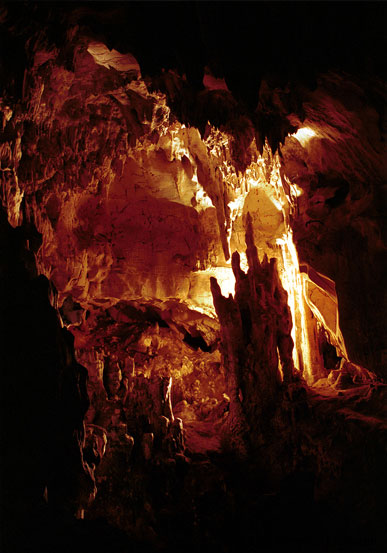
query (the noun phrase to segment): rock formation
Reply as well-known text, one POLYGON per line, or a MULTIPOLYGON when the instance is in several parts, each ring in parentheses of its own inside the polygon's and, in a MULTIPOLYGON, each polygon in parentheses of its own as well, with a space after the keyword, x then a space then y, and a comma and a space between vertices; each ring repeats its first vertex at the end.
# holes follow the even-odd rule
POLYGON ((368 553, 383 537, 386 378, 383 268, 386 248, 383 221, 385 176, 384 80, 379 65, 381 46, 381 7, 319 8, 319 25, 308 6, 224 3, 220 17, 219 4, 191 3, 113 4, 30 4, 4 3, 0 8, 2 58, 0 66, 1 294, 3 333, 1 376, 3 426, 4 550, 8 552, 99 551, 212 549, 222 551, 281 548, 336 551, 361 542, 368 553))
POLYGON ((11 228, 2 210, 1 217, 1 247, 3 254, 1 263, 2 347, 3 370, 2 375, 2 441, 5 454, 2 465, 2 500, 4 528, 4 547, 19 551, 28 547, 29 535, 41 531, 38 512, 45 510, 44 496, 49 506, 49 512, 60 517, 75 516, 90 503, 96 492, 93 470, 82 457, 85 444, 84 417, 90 405, 86 388, 87 370, 75 360, 73 335, 62 325, 57 306, 57 292, 47 278, 37 272, 30 228, 26 224, 15 229, 11 228))
POLYGON ((230 424, 235 426, 235 433, 239 427, 247 425, 249 434, 248 441, 256 444, 265 441, 265 434, 272 434, 274 430, 270 423, 275 419, 275 413, 283 406, 282 389, 282 381, 286 385, 292 382, 295 376, 292 354, 294 344, 291 336, 292 320, 287 300, 287 294, 280 281, 275 259, 268 260, 266 254, 261 264, 254 241, 251 218, 248 213, 246 240, 249 269, 246 275, 240 268, 240 258, 237 252, 233 253, 232 264, 236 280, 235 289, 235 297, 224 298, 216 279, 212 279, 211 285, 214 302, 221 326, 223 361, 226 372, 227 392, 230 397, 230 424))

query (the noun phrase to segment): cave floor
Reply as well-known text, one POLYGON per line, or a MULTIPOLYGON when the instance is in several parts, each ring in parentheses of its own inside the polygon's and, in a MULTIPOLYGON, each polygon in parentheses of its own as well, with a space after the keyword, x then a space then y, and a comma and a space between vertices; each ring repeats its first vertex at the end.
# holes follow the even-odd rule
POLYGON ((237 550, 255 551, 260 550, 312 551, 331 553, 348 551, 379 552, 383 533, 383 470, 386 432, 385 413, 387 386, 380 384, 360 386, 345 390, 336 390, 326 383, 309 389, 307 398, 308 412, 299 422, 304 458, 318 458, 315 465, 304 464, 286 476, 276 480, 267 468, 267 462, 259 458, 243 459, 223 447, 219 420, 184 420, 186 451, 172 459, 156 458, 144 465, 135 461, 124 475, 118 468, 117 477, 99 484, 99 496, 86 514, 85 525, 93 525, 98 520, 125 530, 139 550, 166 551, 198 551, 209 548, 226 553, 237 550))
POLYGON ((386 430, 385 417, 387 385, 375 384, 340 391, 324 386, 309 388, 307 397, 308 413, 299 420, 304 456, 317 458, 317 464, 300 466, 285 477, 275 481, 267 468, 264 449, 261 456, 241 458, 223 447, 217 420, 185 420, 186 451, 172 459, 156 455, 146 463, 134 449, 129 462, 121 450, 114 450, 103 472, 96 472, 98 493, 82 520, 51 512, 44 503, 24 521, 15 524, 19 548, 9 549, 13 553, 59 553, 93 551, 97 553, 166 552, 211 550, 226 553, 237 551, 272 551, 332 553, 381 553, 386 537, 383 523, 386 505, 385 458, 386 430))

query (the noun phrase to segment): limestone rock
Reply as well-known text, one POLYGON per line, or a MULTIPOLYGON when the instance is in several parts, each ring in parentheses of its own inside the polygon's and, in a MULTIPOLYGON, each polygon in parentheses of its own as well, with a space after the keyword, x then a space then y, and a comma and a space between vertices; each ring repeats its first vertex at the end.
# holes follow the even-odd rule
POLYGON ((289 383, 296 377, 292 358, 293 342, 290 334, 292 325, 290 312, 287 302, 287 295, 280 282, 274 259, 268 261, 266 257, 260 263, 253 239, 251 218, 249 218, 246 232, 247 256, 249 267, 247 275, 241 270, 239 254, 233 254, 233 268, 236 279, 235 297, 223 298, 216 280, 212 280, 211 284, 215 307, 221 323, 222 349, 226 371, 227 392, 230 397, 230 417, 235 419, 234 428, 248 426, 242 432, 242 438, 256 442, 268 431, 266 427, 282 400, 281 382, 289 383))

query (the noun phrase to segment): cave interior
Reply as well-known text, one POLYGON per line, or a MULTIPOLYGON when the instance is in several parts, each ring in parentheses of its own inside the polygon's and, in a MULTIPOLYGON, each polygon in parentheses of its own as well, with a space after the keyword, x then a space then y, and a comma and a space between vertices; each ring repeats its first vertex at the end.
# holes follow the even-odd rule
POLYGON ((382 552, 386 542, 386 387, 387 365, 385 302, 386 232, 385 3, 372 2, 3 2, 0 6, 0 94, 1 260, 1 550, 5 553, 172 551, 251 551, 382 552))

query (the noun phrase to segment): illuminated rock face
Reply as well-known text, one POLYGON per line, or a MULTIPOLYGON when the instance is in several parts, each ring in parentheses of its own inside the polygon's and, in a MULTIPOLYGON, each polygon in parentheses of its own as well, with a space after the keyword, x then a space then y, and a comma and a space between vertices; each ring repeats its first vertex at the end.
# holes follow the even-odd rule
MULTIPOLYGON (((382 301, 384 285, 379 277, 382 273, 386 248, 385 235, 381 221, 385 203, 384 190, 387 168, 384 153, 385 132, 382 122, 383 118, 382 107, 385 103, 384 93, 378 81, 365 82, 355 78, 351 79, 342 75, 329 74, 319 79, 317 90, 302 94, 304 110, 302 128, 294 136, 286 138, 282 153, 282 168, 288 178, 302 188, 303 193, 298 199, 298 215, 293 222, 294 237, 301 263, 306 262, 314 269, 332 279, 336 286, 341 326, 350 359, 383 375, 385 334, 382 301)), ((293 115, 287 117, 295 123, 297 118, 293 115)))
POLYGON ((250 216, 246 234, 247 256, 249 267, 247 274, 241 271, 239 253, 233 254, 233 269, 236 280, 235 297, 223 297, 216 279, 211 279, 211 287, 215 306, 220 322, 223 359, 226 373, 227 392, 230 397, 230 409, 229 424, 245 447, 260 445, 276 432, 275 425, 279 417, 278 413, 283 405, 282 390, 295 379, 296 373, 293 362, 292 318, 287 296, 279 278, 276 260, 268 261, 266 256, 260 264, 255 241, 250 216))
MULTIPOLYGON (((27 111, 22 115, 3 105, 4 137, 2 152, 4 199, 10 221, 15 227, 21 220, 22 199, 34 217, 43 242, 38 254, 39 270, 53 281, 59 292, 60 305, 69 294, 86 309, 107 308, 122 300, 158 303, 171 299, 214 315, 208 278, 217 277, 225 293, 233 292, 234 282, 229 255, 235 250, 242 253, 247 212, 251 214, 259 253, 279 259, 281 272, 298 271, 297 254, 291 256, 292 269, 286 261, 283 237, 292 230, 302 266, 307 263, 310 286, 317 284, 310 275, 320 273, 336 283, 331 308, 324 302, 325 315, 313 301, 317 293, 293 298, 304 313, 299 321, 293 307, 296 349, 300 352, 302 340, 312 341, 310 358, 301 360, 314 379, 323 376, 322 361, 315 337, 316 331, 306 320, 314 316, 329 330, 328 318, 336 319, 339 311, 343 342, 337 320, 331 327, 331 341, 343 355, 380 373, 383 353, 382 302, 378 301, 382 286, 369 275, 380 272, 384 248, 377 220, 379 186, 384 170, 377 114, 363 102, 359 85, 344 82, 334 75, 323 77, 316 91, 299 90, 303 122, 298 114, 289 112, 288 93, 261 83, 259 109, 275 111, 299 131, 285 139, 280 156, 272 154, 269 144, 262 146, 249 119, 238 114, 222 132, 208 124, 201 136, 197 129, 180 124, 169 108, 174 93, 169 86, 166 96, 154 90, 156 81, 147 89, 134 56, 112 52, 103 44, 75 35, 69 46, 74 58, 71 71, 62 64, 58 50, 36 51, 33 66, 26 75, 25 96, 27 111), (358 309, 353 309, 352 297, 360 289, 358 309), (309 338, 301 339, 302 327, 310 326, 309 338)), ((220 94, 214 105, 225 110, 232 98, 228 90, 206 90, 201 99, 211 115, 212 94, 220 94)), ((172 80, 177 88, 183 86, 180 76, 165 72, 162 78, 172 80)), ((327 279, 319 287, 324 295, 327 279)))
MULTIPOLYGON (((321 75, 312 90, 294 83, 286 87, 267 78, 254 90, 252 73, 226 78, 205 68, 198 80, 205 88, 198 91, 183 71, 158 69, 143 77, 143 64, 113 39, 90 37, 86 28, 73 26, 77 15, 54 47, 39 27, 30 43, 20 102, 11 98, 1 100, 2 126, 0 141, 2 204, 13 230, 4 222, 5 254, 4 258, 6 319, 5 410, 13 419, 6 436, 19 457, 15 468, 26 477, 9 479, 19 493, 8 492, 18 522, 26 495, 30 514, 47 484, 48 506, 73 513, 84 508, 95 494, 93 474, 95 464, 99 494, 87 513, 90 519, 102 517, 145 541, 157 538, 181 551, 208 514, 201 498, 214 493, 213 515, 220 530, 214 548, 224 541, 224 529, 241 508, 236 535, 246 535, 245 514, 254 528, 246 536, 247 550, 258 520, 281 522, 285 545, 302 520, 313 536, 320 536, 319 513, 312 512, 313 494, 336 499, 329 486, 343 490, 343 504, 364 516, 364 493, 372 508, 365 514, 380 526, 382 487, 377 476, 385 435, 383 416, 385 389, 370 372, 348 361, 353 360, 381 374, 384 342, 381 274, 385 249, 380 224, 384 175, 379 84, 371 82, 367 91, 355 78, 337 74, 321 75), (262 509, 257 509, 256 489, 245 502, 244 492, 257 477, 273 476, 270 484, 290 475, 294 480, 290 510, 286 491, 276 499, 281 506, 273 517, 261 488, 262 509), (254 96, 251 109, 237 100, 243 81, 254 96), (182 539, 166 524, 183 509, 182 539), (245 462, 254 464, 245 489, 234 479, 246 470, 245 462), (27 449, 36 452, 30 465, 20 438, 20 427, 28 432, 27 449), (227 473, 222 455, 243 454, 227 473), (55 289, 39 272, 57 287, 61 317, 75 339, 60 326, 55 289), (12 258, 29 274, 21 279, 12 258), (11 337, 20 340, 11 348, 11 337)), ((58 550, 56 542, 42 550, 58 550)))
MULTIPOLYGON (((143 81, 132 81, 130 70, 118 73, 99 65, 86 48, 75 54, 74 72, 69 72, 51 60, 40 66, 41 59, 37 55, 30 77, 31 93, 28 132, 24 134, 26 141, 20 151, 20 164, 15 160, 19 184, 33 205, 38 227, 44 238, 39 257, 41 270, 53 280, 61 295, 70 294, 85 306, 102 301, 110 305, 120 299, 163 299, 168 297, 195 300, 195 292, 191 288, 200 288, 206 278, 191 277, 193 270, 224 263, 224 252, 227 248, 225 204, 222 179, 216 168, 219 157, 212 155, 196 129, 187 129, 177 122, 171 124, 169 109, 160 95, 148 93, 143 81), (39 197, 35 203, 35 182, 39 182, 39 197)), ((8 197, 9 219, 17 224, 21 195, 13 197, 10 183, 8 197)))
MULTIPOLYGON (((244 232, 243 219, 250 210, 261 230, 260 247, 265 248, 268 241, 273 248, 275 236, 282 234, 283 216, 269 198, 273 191, 266 179, 273 169, 273 157, 269 149, 251 168, 251 178, 244 175, 242 182, 238 179, 233 158, 233 136, 210 127, 204 140, 195 127, 187 128, 174 119, 162 94, 149 92, 134 68, 125 66, 124 60, 116 71, 111 62, 101 62, 105 46, 82 41, 74 47, 74 71, 68 71, 57 60, 57 53, 36 53, 33 67, 28 75, 28 118, 21 143, 16 115, 6 129, 12 140, 6 144, 16 152, 12 160, 6 157, 8 150, 4 149, 4 162, 13 180, 5 182, 6 201, 10 220, 15 225, 21 220, 20 209, 22 196, 32 212, 44 240, 39 252, 39 269, 56 284, 61 304, 69 294, 86 309, 102 304, 106 308, 121 300, 162 301, 169 298, 178 299, 198 308, 213 310, 208 278, 215 275, 231 292, 233 282, 229 249, 237 247, 244 232), (40 190, 36 197, 36 182, 40 190)), ((247 144, 250 160, 259 156, 254 144, 247 144)))

